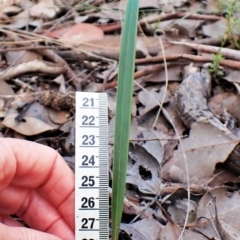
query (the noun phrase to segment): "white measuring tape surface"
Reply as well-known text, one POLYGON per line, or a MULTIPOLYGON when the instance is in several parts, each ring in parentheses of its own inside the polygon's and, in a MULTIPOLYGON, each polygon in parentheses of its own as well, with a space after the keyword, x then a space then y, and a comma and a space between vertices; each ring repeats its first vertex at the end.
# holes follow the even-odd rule
POLYGON ((109 221, 108 172, 108 112, 107 93, 76 92, 76 123, 75 127, 76 131, 75 144, 76 148, 75 157, 75 229, 76 240, 105 240, 109 239, 108 231, 109 221))

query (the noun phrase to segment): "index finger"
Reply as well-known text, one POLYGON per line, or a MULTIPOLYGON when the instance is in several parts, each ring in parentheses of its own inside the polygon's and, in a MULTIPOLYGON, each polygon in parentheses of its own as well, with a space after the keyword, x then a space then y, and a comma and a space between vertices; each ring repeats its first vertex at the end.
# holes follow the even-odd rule
POLYGON ((52 149, 48 147, 28 141, 6 138, 0 138, 0 190, 11 184, 26 188, 38 188, 48 201, 50 201, 59 211, 63 216, 69 216, 69 211, 71 211, 72 219, 66 219, 73 229, 74 219, 73 219, 74 189, 74 175, 72 171, 58 153, 52 149))

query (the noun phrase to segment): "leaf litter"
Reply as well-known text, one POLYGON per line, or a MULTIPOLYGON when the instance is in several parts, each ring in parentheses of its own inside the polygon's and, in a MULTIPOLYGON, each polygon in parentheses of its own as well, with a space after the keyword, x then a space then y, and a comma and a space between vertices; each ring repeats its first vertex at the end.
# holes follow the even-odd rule
MULTIPOLYGON (((224 1, 220 0, 202 1, 140 1, 139 28, 137 41, 135 83, 132 105, 132 114, 128 170, 120 239, 144 240, 181 239, 240 239, 239 224, 239 190, 240 158, 239 135, 240 121, 239 98, 240 89, 239 82, 239 3, 235 0, 224 1), (199 121, 204 117, 198 116, 191 125, 186 122, 175 96, 178 94, 185 79, 184 67, 193 66, 201 72, 207 62, 210 75, 210 86, 208 93, 190 97, 193 101, 185 104, 193 114, 204 105, 204 109, 211 112, 210 116, 216 120, 199 121), (229 130, 230 136, 222 130, 229 130)), ((110 177, 112 164, 113 133, 116 105, 116 93, 121 30, 126 1, 67 1, 24 0, 20 1, 0 1, 1 12, 0 87, 0 136, 31 140, 51 147, 60 153, 74 172, 75 146, 74 118, 75 110, 75 91, 106 92, 108 96, 109 120, 109 147, 110 177)), ((186 96, 198 86, 199 73, 193 73, 189 90, 182 94, 186 96)), ((111 180, 109 186, 109 194, 111 198, 111 180)), ((111 221, 109 227, 111 231, 111 221)))

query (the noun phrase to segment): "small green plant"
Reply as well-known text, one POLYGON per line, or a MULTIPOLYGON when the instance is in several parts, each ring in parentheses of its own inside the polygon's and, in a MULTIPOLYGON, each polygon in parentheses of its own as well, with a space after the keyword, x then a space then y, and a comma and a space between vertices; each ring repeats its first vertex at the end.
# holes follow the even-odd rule
POLYGON ((223 56, 220 52, 222 47, 224 47, 228 40, 232 43, 234 47, 240 48, 240 43, 239 39, 240 31, 239 32, 240 24, 240 19, 235 16, 236 12, 240 12, 240 1, 238 0, 217 0, 217 4, 219 9, 225 13, 226 23, 224 36, 222 40, 221 46, 219 49, 218 53, 211 55, 213 56, 213 60, 212 64, 208 70, 216 76, 222 76, 224 73, 220 69, 220 61, 223 60, 223 56))
POLYGON ((209 71, 215 75, 216 76, 222 76, 224 75, 223 71, 220 70, 220 61, 223 60, 223 57, 220 52, 216 54, 214 54, 212 55, 213 59, 213 61, 209 69, 209 71))
POLYGON ((240 21, 239 17, 235 16, 237 15, 235 14, 240 12, 240 1, 238 0, 229 0, 225 1, 221 0, 221 1, 218 0, 219 9, 223 11, 226 19, 226 24, 225 29, 226 29, 222 43, 222 47, 228 41, 226 40, 230 40, 234 45, 235 46, 239 48, 238 40, 240 33, 239 29, 240 25, 240 21))

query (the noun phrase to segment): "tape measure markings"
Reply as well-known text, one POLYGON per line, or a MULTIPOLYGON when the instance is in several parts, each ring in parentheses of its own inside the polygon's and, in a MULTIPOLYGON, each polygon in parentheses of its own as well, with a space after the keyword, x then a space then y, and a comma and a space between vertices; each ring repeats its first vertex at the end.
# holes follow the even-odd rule
POLYGON ((108 229, 109 219, 108 186, 108 108, 107 95, 103 93, 76 92, 76 146, 75 169, 75 214, 76 236, 76 240, 105 240, 109 239, 108 229))

